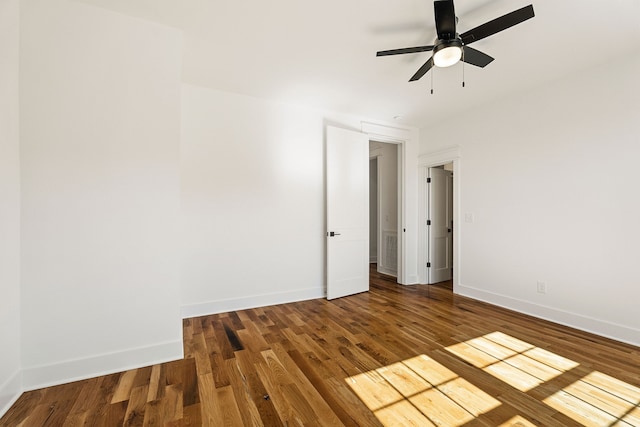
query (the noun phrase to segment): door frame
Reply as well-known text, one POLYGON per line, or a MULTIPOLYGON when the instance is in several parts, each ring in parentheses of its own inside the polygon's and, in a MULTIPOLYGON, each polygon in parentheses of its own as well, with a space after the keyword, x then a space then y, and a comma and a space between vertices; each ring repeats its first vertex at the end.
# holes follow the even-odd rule
POLYGON ((419 179, 418 187, 419 195, 418 201, 419 205, 418 238, 418 260, 419 283, 424 284, 428 283, 428 273, 427 269, 428 249, 427 225, 428 215, 428 195, 427 180, 429 168, 443 165, 449 163, 453 163, 453 210, 452 215, 454 223, 453 236, 454 251, 453 256, 453 275, 452 280, 454 294, 459 285, 460 273, 460 267, 462 262, 461 253, 461 233, 460 194, 461 160, 459 145, 441 150, 430 152, 418 157, 419 179))
POLYGON ((411 130, 399 128, 367 122, 362 122, 362 132, 368 135, 370 141, 394 144, 398 147, 398 166, 399 170, 398 189, 398 254, 397 283, 402 284, 407 284, 416 283, 417 277, 412 279, 410 274, 408 274, 410 261, 407 255, 411 252, 408 247, 409 241, 406 235, 408 220, 407 215, 408 211, 407 206, 407 182, 408 172, 407 167, 408 145, 413 143, 415 138, 411 130))
MULTIPOLYGON (((376 213, 376 225, 375 223, 376 231, 376 259, 375 261, 377 264, 380 256, 380 251, 381 247, 380 243, 380 209, 381 211, 380 202, 380 186, 379 165, 379 161, 380 155, 376 155, 372 156, 370 154, 369 159, 369 166, 371 166, 371 162, 375 160, 376 166, 376 207, 375 205, 376 213)), ((369 209, 371 210, 371 198, 369 204, 369 209)), ((371 256, 370 257, 370 263, 372 263, 371 256)), ((370 222, 370 229, 371 227, 371 220, 370 222)), ((371 217, 371 212, 370 213, 370 219, 371 217)))
POLYGON ((398 267, 401 263, 400 250, 400 238, 402 230, 400 214, 401 210, 401 184, 403 177, 401 159, 401 153, 402 143, 392 144, 370 139, 370 143, 381 143, 395 146, 396 150, 396 195, 397 203, 395 208, 397 220, 396 232, 397 242, 397 248, 396 271, 392 273, 383 262, 381 267, 380 258, 381 250, 387 247, 383 244, 384 240, 384 232, 382 222, 382 216, 381 192, 384 183, 381 178, 380 173, 380 160, 385 158, 385 155, 377 153, 371 156, 371 149, 369 160, 375 160, 378 166, 377 183, 377 224, 377 228, 376 232, 378 253, 377 266, 377 271, 383 274, 389 275, 398 278, 398 267))

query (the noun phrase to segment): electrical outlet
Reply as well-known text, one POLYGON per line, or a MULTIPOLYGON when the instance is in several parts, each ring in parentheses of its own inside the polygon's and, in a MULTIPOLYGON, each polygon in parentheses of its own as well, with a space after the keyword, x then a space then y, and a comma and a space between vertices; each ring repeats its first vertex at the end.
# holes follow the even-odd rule
POLYGON ((547 290, 547 287, 546 282, 538 281, 537 284, 537 292, 542 294, 546 294, 547 290))

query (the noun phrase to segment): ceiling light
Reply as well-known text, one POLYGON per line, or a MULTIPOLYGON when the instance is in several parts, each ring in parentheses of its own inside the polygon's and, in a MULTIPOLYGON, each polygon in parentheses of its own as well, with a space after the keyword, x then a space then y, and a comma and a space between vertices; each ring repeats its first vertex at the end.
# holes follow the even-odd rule
POLYGON ((434 65, 441 67, 448 67, 457 63, 462 57, 462 44, 460 40, 455 39, 453 40, 443 41, 435 46, 433 50, 434 52, 433 57, 434 65))

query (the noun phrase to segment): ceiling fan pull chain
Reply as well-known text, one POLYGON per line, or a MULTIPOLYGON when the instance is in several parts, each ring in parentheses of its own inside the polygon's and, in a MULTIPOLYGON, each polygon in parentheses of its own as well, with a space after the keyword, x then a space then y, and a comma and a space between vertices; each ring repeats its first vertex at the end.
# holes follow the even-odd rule
POLYGON ((431 75, 431 88, 430 92, 432 96, 434 92, 433 87, 433 77, 435 70, 432 70, 431 75))
POLYGON ((462 86, 464 89, 465 85, 465 63, 464 59, 465 53, 464 55, 464 50, 463 48, 462 55, 462 86))

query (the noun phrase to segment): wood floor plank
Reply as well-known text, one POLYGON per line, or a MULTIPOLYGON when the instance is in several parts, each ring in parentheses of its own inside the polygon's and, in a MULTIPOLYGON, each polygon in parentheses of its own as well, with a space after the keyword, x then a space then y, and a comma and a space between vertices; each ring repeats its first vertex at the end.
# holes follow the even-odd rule
MULTIPOLYGON (((300 401, 299 406, 308 405, 311 410, 322 425, 331 426, 338 426, 342 424, 337 416, 332 410, 313 385, 296 364, 285 349, 281 346, 275 345, 271 353, 277 358, 277 361, 287 373, 291 379, 291 384, 295 387, 287 387, 287 391, 297 390, 299 397, 303 399, 304 403, 300 401)), ((263 357, 268 353, 262 351, 263 357)))
POLYGON ((295 350, 288 353, 291 358, 307 379, 329 407, 331 412, 346 426, 352 427, 359 426, 359 420, 353 416, 350 409, 343 406, 344 402, 336 397, 334 390, 328 386, 324 380, 320 377, 307 361, 305 356, 295 350))
POLYGON ((259 412, 253 400, 249 382, 240 368, 238 360, 234 358, 225 361, 229 375, 231 385, 235 399, 235 403, 239 410, 242 420, 242 425, 253 426, 264 426, 259 412))
POLYGON ((99 416, 96 417, 87 421, 86 425, 91 426, 100 427, 123 426, 125 418, 128 401, 124 401, 113 404, 111 404, 105 407, 103 412, 100 412, 99 416))
POLYGON ((115 392, 112 398, 111 403, 115 403, 124 401, 129 399, 136 375, 137 375, 137 370, 135 369, 124 372, 121 376, 115 392))
POLYGON ((210 372, 205 374, 198 375, 200 402, 202 425, 208 427, 216 426, 218 422, 222 419, 222 413, 216 391, 213 376, 210 372))
POLYGON ((215 334, 210 337, 206 338, 205 342, 206 346, 206 350, 209 356, 209 361, 214 378, 215 383, 217 388, 228 386, 229 382, 228 374, 225 367, 225 360, 222 355, 215 334))
POLYGON ((162 425, 163 421, 162 419, 163 415, 163 408, 161 400, 156 400, 146 403, 143 421, 143 426, 146 427, 154 426, 158 425, 162 425))
POLYGON ((123 425, 128 427, 139 426, 143 426, 145 413, 147 407, 146 402, 148 391, 148 385, 144 385, 133 388, 128 402, 123 425))
POLYGON ((258 373, 257 366, 262 360, 260 353, 254 354, 250 353, 245 350, 237 353, 236 357, 241 376, 246 383, 250 396, 251 400, 255 406, 262 422, 266 426, 276 426, 283 425, 275 407, 272 399, 258 373))
POLYGON ((12 407, 0 420, 0 426, 16 426, 26 421, 34 412, 38 405, 43 404, 43 395, 46 390, 37 390, 23 394, 12 407))
POLYGON ((237 334, 241 341, 244 343, 245 347, 248 347, 251 351, 258 352, 265 350, 269 348, 269 344, 265 341, 259 329, 253 321, 246 321, 242 323, 245 325, 245 329, 239 330, 238 329, 237 334))
POLYGON ((221 320, 217 319, 211 323, 212 324, 215 332, 215 336, 223 359, 230 359, 234 357, 234 350, 232 345, 226 332, 223 324, 221 320))
POLYGON ((159 390, 163 390, 164 385, 161 382, 161 377, 162 365, 153 365, 151 374, 150 378, 149 387, 147 398, 147 402, 151 402, 158 399, 159 390))
POLYGON ((178 384, 172 384, 165 387, 165 392, 163 397, 164 405, 163 422, 178 420, 183 418, 183 394, 181 386, 178 384))
POLYGON ((110 425, 122 425, 128 401, 119 402, 112 404, 110 403, 118 385, 120 374, 113 374, 101 377, 103 379, 101 383, 97 401, 94 405, 87 405, 87 410, 88 414, 84 425, 100 427, 110 425))
POLYGON ((193 344, 195 364, 198 376, 199 378, 212 373, 210 358, 207 346, 204 335, 202 333, 194 334, 193 340, 193 344))
POLYGON ((198 380, 195 358, 183 359, 182 387, 183 393, 183 406, 188 407, 193 405, 199 403, 198 380))
MULTIPOLYGON (((288 381, 281 370, 274 371, 270 368, 275 364, 260 363, 255 364, 258 375, 266 390, 265 399, 272 402, 281 424, 285 426, 293 425, 295 426, 314 425, 310 423, 313 416, 312 411, 308 411, 306 407, 299 407, 294 405, 294 403, 285 392, 287 385, 293 384, 288 381)), ((265 425, 270 425, 266 421, 265 425)))
POLYGON ((199 403, 197 403, 186 407, 183 410, 183 418, 178 422, 173 423, 180 427, 202 427, 202 411, 199 403))
POLYGON ((62 425, 65 427, 84 426, 91 411, 98 407, 100 401, 101 385, 105 378, 106 377, 96 377, 88 380, 84 382, 81 390, 78 398, 65 419, 62 425))
POLYGON ((239 426, 243 424, 243 420, 238 406, 236 397, 234 395, 233 388, 230 386, 225 386, 216 390, 219 404, 222 409, 222 418, 216 425, 233 427, 234 426, 239 426))
POLYGON ((0 427, 147 426, 335 426, 428 425, 453 426, 546 426, 617 425, 640 427, 640 348, 635 347, 453 294, 450 284, 403 286, 372 270, 370 292, 334 300, 318 299, 183 319, 184 359, 24 393, 0 420, 0 427))

